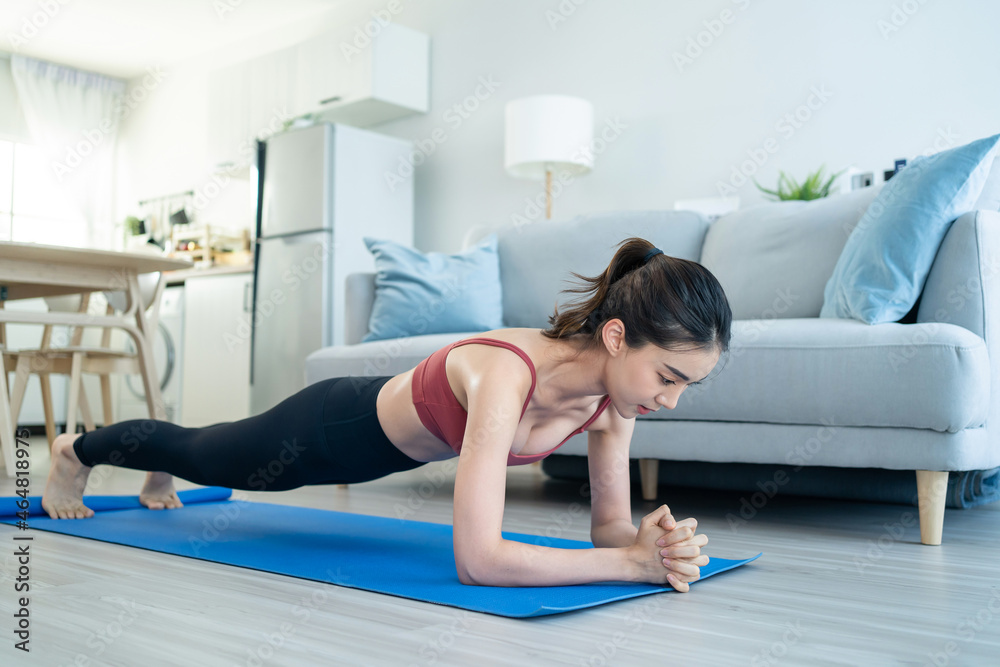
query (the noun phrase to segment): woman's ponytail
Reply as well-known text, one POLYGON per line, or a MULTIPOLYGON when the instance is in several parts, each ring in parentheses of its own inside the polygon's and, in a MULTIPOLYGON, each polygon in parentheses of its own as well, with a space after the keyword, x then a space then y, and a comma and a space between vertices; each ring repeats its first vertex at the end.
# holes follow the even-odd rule
POLYGON ((564 291, 588 296, 568 304, 561 313, 557 307, 548 320, 550 327, 542 332, 548 339, 587 337, 587 347, 602 345, 601 331, 605 322, 616 317, 624 323, 626 344, 636 349, 650 342, 665 349, 706 348, 717 347, 721 353, 728 350, 731 333, 731 310, 721 286, 713 275, 698 263, 656 252, 655 246, 645 239, 633 237, 623 240, 607 268, 599 276, 591 277, 571 273, 584 284, 564 291))

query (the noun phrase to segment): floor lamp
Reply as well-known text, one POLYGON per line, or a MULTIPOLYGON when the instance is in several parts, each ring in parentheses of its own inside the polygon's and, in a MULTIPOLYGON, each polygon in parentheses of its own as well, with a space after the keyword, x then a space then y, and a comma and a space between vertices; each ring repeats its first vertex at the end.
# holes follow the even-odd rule
POLYGON ((590 102, 579 98, 560 95, 538 95, 509 101, 505 108, 505 169, 513 177, 545 180, 546 200, 546 219, 551 219, 552 195, 552 173, 557 169, 572 176, 588 173, 593 168, 593 153, 591 146, 593 131, 593 108, 590 102))

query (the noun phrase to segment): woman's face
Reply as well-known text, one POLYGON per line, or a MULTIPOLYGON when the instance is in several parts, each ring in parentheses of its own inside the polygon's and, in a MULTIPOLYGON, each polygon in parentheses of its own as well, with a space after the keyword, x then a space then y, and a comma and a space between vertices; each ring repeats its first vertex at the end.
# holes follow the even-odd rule
POLYGON ((717 364, 720 355, 717 349, 703 350, 669 351, 650 344, 640 348, 629 348, 620 337, 606 327, 605 334, 605 343, 612 357, 608 366, 606 385, 613 404, 623 418, 628 419, 663 408, 673 409, 687 386, 697 384, 705 378, 717 364))

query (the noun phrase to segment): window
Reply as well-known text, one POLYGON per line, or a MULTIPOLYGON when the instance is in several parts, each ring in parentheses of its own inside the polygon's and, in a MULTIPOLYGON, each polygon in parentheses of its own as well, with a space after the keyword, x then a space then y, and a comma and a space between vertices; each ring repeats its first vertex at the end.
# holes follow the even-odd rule
POLYGON ((21 242, 34 242, 47 244, 82 247, 87 244, 87 227, 84 217, 61 190, 44 152, 39 148, 30 144, 0 140, 0 239, 21 242))

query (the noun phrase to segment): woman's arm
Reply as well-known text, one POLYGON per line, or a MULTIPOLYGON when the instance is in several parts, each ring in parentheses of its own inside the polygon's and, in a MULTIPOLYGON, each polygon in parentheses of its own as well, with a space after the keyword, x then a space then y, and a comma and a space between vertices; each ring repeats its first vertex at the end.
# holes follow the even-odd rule
POLYGON ((641 581, 638 565, 631 559, 627 548, 563 549, 539 546, 501 539, 488 566, 462 583, 486 586, 547 586, 570 585, 613 581, 636 582, 641 581))
POLYGON ((591 500, 591 540, 595 547, 626 547, 634 544, 638 530, 631 522, 631 496, 629 448, 634 428, 635 420, 622 418, 613 407, 609 407, 592 425, 588 433, 588 449, 589 489, 591 500))
POLYGON ((501 355, 496 355, 499 361, 462 374, 468 403, 468 421, 455 479, 453 528, 455 558, 458 577, 465 584, 499 586, 553 586, 608 581, 636 581, 641 574, 639 564, 632 561, 628 548, 563 549, 531 545, 503 539, 501 534, 506 485, 507 457, 531 383, 530 373, 523 363, 514 364, 501 355))
MULTIPOLYGON (((588 456, 591 504, 591 540, 595 547, 628 547, 639 541, 639 530, 631 522, 631 495, 629 450, 635 423, 635 419, 625 419, 613 409, 605 411, 588 429, 588 456)), ((658 540, 653 548, 664 547, 657 552, 659 556, 670 559, 669 567, 664 560, 665 568, 681 579, 671 582, 677 590, 686 591, 688 582, 695 580, 699 574, 697 567, 707 565, 707 557, 702 556, 697 548, 707 543, 706 536, 693 536, 697 523, 693 518, 683 522, 691 526, 693 541, 680 541, 674 532, 679 525, 665 504, 656 511, 656 526, 669 533, 658 540), (685 557, 691 551, 692 557, 685 557)))

